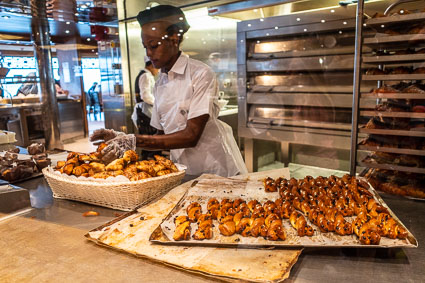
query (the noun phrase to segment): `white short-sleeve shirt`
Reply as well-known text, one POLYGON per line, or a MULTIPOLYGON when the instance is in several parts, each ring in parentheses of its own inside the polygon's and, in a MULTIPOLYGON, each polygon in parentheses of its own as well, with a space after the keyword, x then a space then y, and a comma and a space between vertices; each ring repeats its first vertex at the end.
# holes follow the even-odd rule
POLYGON ((187 120, 206 114, 210 116, 200 139, 195 147, 171 150, 171 157, 174 161, 187 166, 187 174, 194 175, 205 173, 210 173, 222 176, 231 176, 241 173, 246 173, 246 166, 239 162, 242 158, 232 135, 226 129, 231 128, 217 119, 219 113, 217 80, 212 69, 202 62, 192 59, 182 53, 168 74, 161 72, 154 88, 155 103, 152 112, 151 125, 167 134, 186 129, 187 120))

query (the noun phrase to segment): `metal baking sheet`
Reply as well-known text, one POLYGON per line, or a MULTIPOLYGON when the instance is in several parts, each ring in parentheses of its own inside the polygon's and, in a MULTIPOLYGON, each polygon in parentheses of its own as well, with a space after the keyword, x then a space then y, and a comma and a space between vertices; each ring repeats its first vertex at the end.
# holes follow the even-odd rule
MULTIPOLYGON (((123 215, 91 231, 85 235, 88 239, 102 246, 167 265, 189 272, 200 274, 225 281, 274 282, 280 282, 289 276, 289 272, 301 253, 302 249, 271 250, 267 249, 237 249, 194 247, 185 247, 154 244, 148 240, 151 234, 178 202, 193 183, 192 181, 176 187, 158 201, 123 215), (264 268, 267 261, 267 268, 264 268)), ((214 175, 205 174, 197 179, 214 178, 221 178, 214 175)), ((279 175, 286 171, 288 177, 290 172, 286 169, 278 169, 266 172, 279 171, 279 175)), ((247 175, 234 177, 244 179, 259 174, 251 173, 247 175)))
MULTIPOLYGON (((334 233, 321 233, 314 224, 309 223, 315 230, 315 234, 311 237, 299 237, 294 229, 290 224, 288 218, 282 221, 287 235, 287 239, 283 241, 271 241, 258 237, 243 237, 238 234, 228 237, 221 235, 218 229, 218 222, 214 220, 213 234, 213 238, 209 240, 203 240, 201 241, 192 239, 185 241, 174 241, 172 237, 175 229, 173 221, 176 216, 186 215, 186 207, 191 203, 195 201, 201 204, 202 211, 206 211, 206 204, 209 199, 214 197, 220 200, 224 198, 234 199, 241 198, 247 201, 256 199, 262 203, 267 200, 274 200, 279 197, 278 193, 266 193, 261 180, 239 181, 218 179, 216 180, 202 180, 188 191, 169 214, 150 236, 150 240, 155 243, 170 245, 176 245, 224 247, 265 248, 311 247, 345 247, 368 248, 412 247, 417 247, 418 243, 414 236, 408 230, 408 238, 404 240, 396 239, 391 239, 382 237, 379 245, 362 245, 358 240, 356 235, 340 236, 334 233)), ((391 215, 400 225, 404 226, 380 197, 372 187, 370 190, 376 200, 388 209, 391 215)), ((197 225, 192 223, 191 235, 195 232, 197 225)))

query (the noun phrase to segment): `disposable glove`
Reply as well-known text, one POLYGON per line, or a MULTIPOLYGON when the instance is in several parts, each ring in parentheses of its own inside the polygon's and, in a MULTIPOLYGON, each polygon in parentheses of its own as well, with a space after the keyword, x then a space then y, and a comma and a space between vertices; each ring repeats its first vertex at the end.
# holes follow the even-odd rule
POLYGON ((119 135, 125 135, 124 133, 116 131, 112 129, 106 129, 102 128, 102 129, 95 130, 91 136, 90 135, 90 140, 91 142, 95 141, 99 141, 102 140, 106 142, 118 136, 119 135))
POLYGON ((129 150, 136 150, 136 138, 134 134, 126 134, 120 133, 116 137, 111 139, 106 142, 107 146, 101 151, 102 157, 102 161, 108 164, 114 160, 123 157, 124 153, 129 150))

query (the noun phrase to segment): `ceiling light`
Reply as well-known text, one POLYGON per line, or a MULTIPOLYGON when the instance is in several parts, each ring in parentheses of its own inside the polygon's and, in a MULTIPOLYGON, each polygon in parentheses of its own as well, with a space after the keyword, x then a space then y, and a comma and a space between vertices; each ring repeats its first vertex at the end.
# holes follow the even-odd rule
POLYGON ((91 41, 91 39, 89 38, 87 38, 87 41, 91 41))
POLYGON ((65 34, 66 32, 67 34, 71 32, 69 30, 65 30, 65 34))
POLYGON ((68 25, 71 23, 68 21, 65 23, 68 25))
POLYGON ((329 11, 332 13, 334 13, 336 11, 333 9, 329 11))

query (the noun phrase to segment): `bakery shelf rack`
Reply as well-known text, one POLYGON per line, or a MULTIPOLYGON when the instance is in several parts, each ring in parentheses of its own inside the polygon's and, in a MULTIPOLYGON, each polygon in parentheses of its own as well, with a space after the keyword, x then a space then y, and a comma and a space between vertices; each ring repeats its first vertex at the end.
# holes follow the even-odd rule
POLYGON ((425 168, 421 167, 425 162, 425 148, 414 143, 408 148, 401 144, 404 139, 420 140, 419 144, 425 144, 425 113, 417 112, 402 112, 398 110, 382 111, 364 107, 363 100, 374 100, 376 106, 383 104, 390 100, 396 100, 401 103, 412 103, 412 105, 422 105, 425 98, 425 91, 416 93, 403 92, 404 88, 400 88, 395 92, 380 92, 379 88, 386 85, 391 85, 394 89, 398 85, 414 84, 419 85, 425 81, 425 74, 420 73, 395 74, 365 75, 364 68, 372 66, 382 70, 396 66, 406 66, 413 70, 424 66, 425 60, 424 46, 425 42, 425 25, 418 29, 420 33, 412 33, 413 28, 425 23, 425 11, 418 11, 402 15, 398 14, 377 18, 365 19, 363 10, 364 0, 358 2, 356 24, 356 41, 354 79, 353 108, 350 171, 352 175, 359 172, 365 173, 371 168, 383 170, 399 171, 418 174, 425 174, 425 168), (378 119, 384 123, 391 121, 394 125, 387 128, 368 128, 365 123, 370 119, 378 119), (406 166, 397 162, 398 157, 407 157, 421 161, 412 166, 406 166), (420 125, 420 127, 403 127, 395 128, 399 120, 407 120, 420 125), (363 91, 362 83, 375 81, 377 91, 363 91), (359 133, 368 135, 373 140, 380 140, 378 144, 371 142, 359 143, 359 133), (393 161, 386 158, 370 158, 376 153, 382 153, 397 157, 393 161), (384 29, 392 29, 396 35, 386 34, 384 29), (391 142, 386 144, 382 140, 391 142))
POLYGON ((404 55, 391 55, 371 56, 366 56, 363 58, 363 62, 366 63, 382 63, 380 64, 386 63, 390 63, 394 64, 397 63, 401 63, 420 62, 425 61, 425 54, 406 54, 404 55))
POLYGON ((400 99, 425 99, 425 93, 361 93, 361 97, 364 98, 381 98, 400 99))

